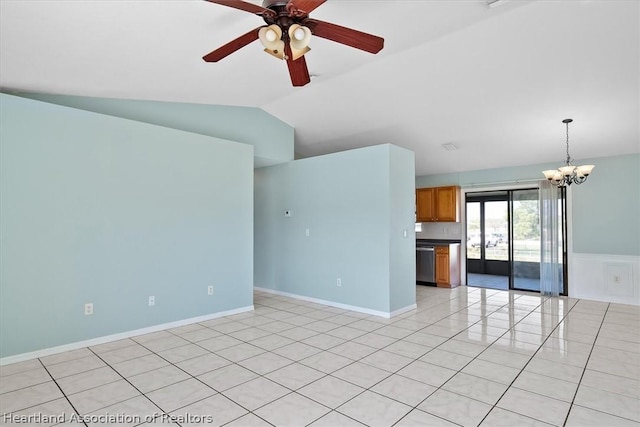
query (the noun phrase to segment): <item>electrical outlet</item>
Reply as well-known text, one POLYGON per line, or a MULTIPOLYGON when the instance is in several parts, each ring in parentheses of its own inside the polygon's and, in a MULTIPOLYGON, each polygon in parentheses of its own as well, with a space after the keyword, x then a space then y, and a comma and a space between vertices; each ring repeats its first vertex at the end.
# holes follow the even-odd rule
POLYGON ((620 276, 618 275, 614 275, 613 280, 614 283, 619 284, 621 281, 620 276))
POLYGON ((308 237, 310 236, 310 230, 311 229, 307 228, 305 230, 305 236, 308 237))
POLYGON ((214 289, 213 285, 209 285, 207 291, 208 295, 213 295, 214 289))
POLYGON ((337 282, 336 283, 337 287, 341 287, 342 285, 342 283, 341 278, 337 278, 337 282))
POLYGON ((86 303, 84 306, 84 314, 87 315, 93 315, 94 310, 93 303, 86 303))
POLYGON ((148 306, 150 306, 150 307, 155 305, 155 296, 149 296, 148 301, 148 306))

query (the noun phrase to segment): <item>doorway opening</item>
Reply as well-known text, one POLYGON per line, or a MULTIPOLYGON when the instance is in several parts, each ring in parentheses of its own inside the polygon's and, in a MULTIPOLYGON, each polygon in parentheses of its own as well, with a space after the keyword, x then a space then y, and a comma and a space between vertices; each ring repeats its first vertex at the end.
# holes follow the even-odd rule
MULTIPOLYGON (((506 290, 510 289, 540 292, 540 278, 541 244, 539 192, 538 188, 518 189, 466 193, 466 259, 467 285, 481 287, 506 290)), ((563 284, 561 294, 566 295, 567 288, 566 265, 567 260, 566 241, 566 204, 564 188, 559 188, 559 197, 558 218, 561 234, 563 284)))

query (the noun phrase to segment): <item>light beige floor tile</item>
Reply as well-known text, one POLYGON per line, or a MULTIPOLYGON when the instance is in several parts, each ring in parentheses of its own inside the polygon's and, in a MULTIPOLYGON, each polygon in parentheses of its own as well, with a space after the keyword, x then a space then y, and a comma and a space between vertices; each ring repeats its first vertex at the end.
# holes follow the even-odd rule
POLYGON ((395 342, 384 348, 385 351, 391 352, 407 357, 413 358, 415 359, 420 357, 433 349, 430 347, 419 344, 413 342, 407 341, 403 339, 395 342))
POLYGON ((247 343, 243 343, 238 345, 221 350, 217 351, 216 354, 223 357, 236 363, 249 358, 265 353, 265 350, 259 347, 247 343))
POLYGON ((192 344, 188 344, 158 352, 159 356, 174 364, 186 360, 206 354, 208 354, 208 351, 199 346, 192 344))
POLYGON ((204 328, 181 334, 180 336, 184 339, 193 343, 195 343, 222 335, 221 333, 212 329, 208 328, 204 328))
POLYGON ((110 367, 107 366, 89 371, 62 378, 56 381, 64 393, 68 395, 76 393, 113 382, 121 380, 122 378, 119 374, 110 367))
POLYGON ((151 391, 159 389, 166 386, 180 382, 189 378, 189 375, 182 370, 174 366, 170 365, 155 370, 136 375, 127 379, 127 380, 143 393, 147 393, 151 391))
POLYGON ((296 390, 326 375, 326 374, 315 369, 311 368, 299 363, 293 363, 266 375, 265 377, 270 379, 292 390, 296 390))
POLYGON ((115 382, 104 385, 68 396, 69 399, 80 415, 85 415, 134 397, 140 394, 134 387, 124 380, 120 380, 115 382))
POLYGON ((412 409, 411 407, 391 399, 369 391, 364 392, 338 408, 337 411, 350 417, 368 426, 391 426, 398 421, 412 409))
POLYGON ((456 374, 456 371, 432 364, 417 360, 406 367, 397 372, 397 374, 416 380, 435 387, 439 387, 456 374))
POLYGON ((435 391, 435 387, 426 384, 400 375, 392 375, 374 386, 371 390, 377 393, 406 404, 412 406, 416 406, 435 391))
POLYGON ((451 427, 459 425, 425 412, 418 409, 414 409, 402 418, 394 427, 423 427, 421 426, 430 427, 451 427))
POLYGON ((414 361, 414 359, 390 352, 384 350, 380 350, 367 356, 360 360, 360 362, 365 363, 383 370, 390 372, 396 372, 414 361))
POLYGON ((99 355, 104 361, 110 365, 113 365, 117 363, 152 354, 149 350, 142 346, 138 344, 132 345, 104 352, 99 355))
POLYGON ((439 417, 451 422, 464 426, 477 426, 491 409, 491 405, 486 404, 463 396, 440 389, 434 393, 418 406, 418 409, 439 417))
POLYGON ((167 337, 157 339, 146 342, 142 345, 147 348, 153 352, 159 353, 161 351, 183 346, 190 344, 190 342, 176 335, 172 335, 167 337))
POLYGON ((347 341, 328 350, 332 353, 347 357, 353 360, 358 360, 371 354, 377 350, 375 348, 362 344, 352 341, 347 341))
POLYGON ((206 426, 214 427, 223 425, 231 421, 235 420, 248 413, 248 411, 233 402, 221 394, 217 394, 202 400, 173 412, 171 414, 175 421, 184 427, 197 426, 201 427, 206 426))
POLYGON ((0 399, 0 414, 5 414, 45 403, 63 397, 63 395, 57 386, 52 380, 48 382, 20 389, 3 394, 0 399))
POLYGON ((329 335, 323 333, 317 334, 301 341, 305 344, 324 350, 326 350, 336 346, 344 343, 346 341, 340 338, 329 335))
POLYGON ((233 363, 215 354, 206 354, 192 359, 190 359, 177 363, 176 366, 193 376, 198 376, 208 372, 210 372, 233 363))
POLYGON ((418 359, 422 361, 454 370, 459 370, 461 369, 474 359, 471 357, 449 352, 435 348, 418 359))
POLYGON ((332 411, 309 425, 309 427, 363 427, 363 424, 336 411, 332 411))
POLYGON ((14 363, 2 366, 0 366, 0 377, 12 375, 30 370, 42 368, 42 365, 39 359, 33 359, 25 361, 14 363))
POLYGON ((304 364, 306 366, 312 367, 322 372, 329 374, 338 370, 354 362, 353 360, 327 351, 325 351, 302 360, 298 363, 304 364))
POLYGON ((160 412, 158 407, 153 404, 149 399, 144 396, 138 396, 131 399, 117 403, 108 407, 99 410, 85 416, 86 417, 88 426, 102 426, 107 425, 128 426, 132 427, 143 423, 153 421, 156 415, 160 412))
POLYGON ((251 413, 249 413, 225 425, 225 427, 272 427, 272 425, 255 415, 251 413))
POLYGON ((397 341, 395 338, 394 338, 374 333, 376 332, 371 332, 357 338, 352 341, 353 342, 365 345, 376 349, 380 349, 385 347, 397 341))
POLYGON ((586 427, 590 426, 595 427, 637 427, 638 423, 631 420, 622 418, 606 413, 582 407, 574 404, 571 409, 565 425, 567 427, 586 427))
POLYGON ((3 376, 0 382, 0 394, 3 394, 12 391, 33 386, 39 384, 50 381, 52 379, 48 372, 42 367, 37 368, 9 375, 3 376))
POLYGON ((12 412, 13 417, 5 419, 4 412, 0 418, 0 425, 8 425, 22 426, 26 425, 43 426, 49 426, 72 421, 72 419, 77 418, 77 414, 66 398, 61 398, 19 411, 12 412), (14 421, 21 421, 21 417, 26 417, 27 423, 14 421))
POLYGON ((149 354, 149 355, 136 358, 113 364, 112 367, 121 375, 126 378, 163 367, 168 365, 169 363, 164 359, 155 354, 149 354))
POLYGON ((272 334, 267 336, 263 337, 250 341, 251 344, 261 348, 268 351, 272 351, 283 346, 288 345, 294 342, 294 341, 280 335, 276 334, 272 334))
POLYGON ((470 357, 477 357, 481 353, 487 348, 485 345, 475 344, 459 341, 454 340, 450 340, 437 347, 441 350, 448 351, 454 353, 459 354, 470 357))
POLYGON ((259 377, 232 388, 225 391, 224 395, 236 403, 249 410, 253 411, 290 393, 290 390, 272 381, 262 377, 259 377))
POLYGON ((549 397, 571 403, 575 395, 578 385, 575 383, 534 373, 529 371, 523 371, 514 382, 512 386, 517 388, 549 397))
POLYGON ((217 392, 196 379, 191 378, 148 393, 146 396, 165 412, 171 412, 213 395, 217 392))
POLYGON ((529 426, 534 427, 542 427, 551 425, 535 419, 496 407, 495 406, 482 422, 479 426, 484 427, 512 427, 516 426, 521 427, 529 426))
POLYGON ((286 358, 270 352, 266 352, 259 355, 238 362, 238 364, 248 369, 261 375, 264 375, 288 365, 294 363, 292 360, 286 358))
POLYGON ((497 404, 498 407, 532 418, 554 425, 562 425, 568 413, 571 404, 552 398, 511 387, 505 394, 497 404))
POLYGON ((295 342, 276 349, 272 351, 274 353, 292 360, 297 361, 304 359, 318 353, 322 351, 321 349, 299 342, 295 342))
POLYGON ((318 335, 318 332, 312 330, 305 327, 300 326, 292 329, 287 330, 281 333, 284 336, 290 339, 297 341, 302 341, 312 337, 318 335))
POLYGON ((296 393, 292 393, 267 405, 255 411, 255 414, 269 422, 275 426, 284 427, 297 427, 309 424, 317 420, 330 411, 330 409, 296 393))
MULTIPOLYGON (((347 326, 342 326, 335 329, 330 330, 325 332, 326 334, 347 340, 352 340, 356 338, 366 334, 365 331, 347 326)), ((332 319, 328 319, 329 321, 332 319)), ((380 331, 375 331, 378 332, 380 331)))
POLYGON ((633 398, 640 399, 640 381, 633 379, 618 376, 587 369, 584 373, 581 384, 587 386, 601 390, 625 395, 633 398))
POLYGON ((575 383, 579 383, 584 370, 585 369, 562 363, 537 358, 533 358, 525 368, 524 370, 530 372, 575 383))
POLYGON ((106 364, 98 357, 92 354, 92 355, 55 364, 47 367, 48 371, 53 378, 57 379, 106 366, 106 364))
POLYGON ((619 362, 615 363, 608 359, 595 356, 589 358, 587 365, 587 369, 606 373, 636 380, 640 380, 640 365, 619 362))
POLYGON ((326 406, 334 409, 356 396, 364 391, 365 389, 340 379, 330 376, 326 376, 303 387, 297 390, 298 393, 326 406))
POLYGON ((575 399, 574 404, 607 413, 611 415, 617 416, 635 421, 640 423, 640 400, 635 398, 598 389, 583 385, 580 385, 575 399))
POLYGON ((226 335, 222 335, 216 337, 203 340, 198 342, 197 345, 211 352, 215 352, 231 347, 242 344, 242 341, 236 339, 226 335))
POLYGON ((372 386, 392 374, 388 372, 360 362, 355 362, 331 374, 331 375, 357 385, 364 388, 368 388, 372 386))
POLYGON ((491 405, 495 404, 507 389, 507 385, 459 372, 442 386, 442 389, 462 395, 491 405))
POLYGON ((257 377, 258 375, 247 369, 239 365, 233 364, 218 369, 199 376, 198 377, 201 381, 208 385, 218 392, 222 392, 226 390, 248 381, 257 377))
POLYGON ((82 348, 74 350, 68 351, 47 356, 40 358, 40 359, 45 366, 49 366, 60 363, 83 358, 95 355, 89 348, 82 348))

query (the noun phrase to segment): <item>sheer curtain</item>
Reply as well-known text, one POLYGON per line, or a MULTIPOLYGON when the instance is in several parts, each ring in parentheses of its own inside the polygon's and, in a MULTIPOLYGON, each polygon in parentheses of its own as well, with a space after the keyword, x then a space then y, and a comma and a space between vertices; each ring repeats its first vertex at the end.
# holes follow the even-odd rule
POLYGON ((559 205, 559 189, 546 180, 541 180, 539 187, 541 246, 540 279, 540 294, 550 296, 558 296, 562 291, 563 286, 562 279, 562 265, 560 224, 559 205))

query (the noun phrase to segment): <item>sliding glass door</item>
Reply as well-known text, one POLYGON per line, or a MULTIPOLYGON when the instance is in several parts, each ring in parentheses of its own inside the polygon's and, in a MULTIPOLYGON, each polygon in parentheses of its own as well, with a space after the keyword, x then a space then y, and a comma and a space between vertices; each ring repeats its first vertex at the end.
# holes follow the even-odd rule
MULTIPOLYGON (((467 242, 466 247, 467 285, 500 289, 513 289, 540 292, 541 237, 540 228, 540 213, 539 190, 535 188, 486 192, 466 193, 466 228, 467 242)), ((566 267, 566 213, 563 189, 559 189, 560 202, 558 218, 562 232, 562 262, 566 267)))

